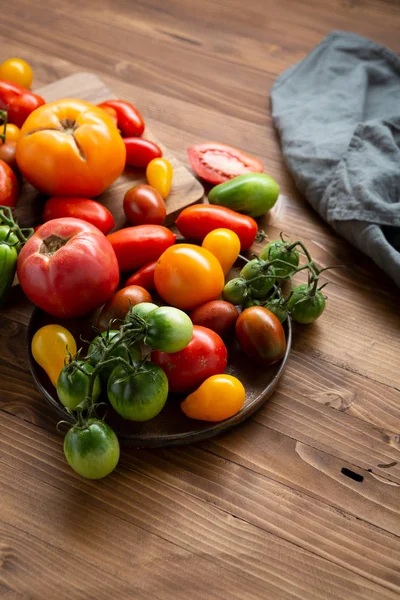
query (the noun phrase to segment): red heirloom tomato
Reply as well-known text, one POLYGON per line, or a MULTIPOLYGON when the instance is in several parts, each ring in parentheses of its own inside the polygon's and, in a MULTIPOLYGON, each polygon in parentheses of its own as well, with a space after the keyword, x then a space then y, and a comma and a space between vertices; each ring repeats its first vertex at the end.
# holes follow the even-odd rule
POLYGON ((149 291, 155 289, 154 276, 155 269, 158 261, 154 261, 149 263, 141 268, 135 273, 126 281, 126 285, 135 285, 140 286, 149 291))
MULTIPOLYGON (((122 321, 124 320, 131 307, 144 302, 152 302, 151 295, 144 288, 137 285, 128 285, 115 293, 108 301, 103 308, 97 320, 97 327, 102 331, 106 331, 111 319, 118 319, 122 321)), ((112 327, 112 329, 117 329, 122 323, 115 322, 112 327)))
POLYGON ((224 337, 234 331, 235 325, 239 315, 237 308, 231 303, 221 300, 213 300, 202 305, 193 310, 189 315, 194 325, 198 325, 209 328, 214 331, 222 337, 224 337))
POLYGON ((161 367, 167 375, 170 391, 175 392, 187 392, 197 387, 206 379, 210 376, 223 373, 227 364, 228 355, 225 345, 219 335, 207 328, 199 326, 194 326, 192 339, 189 343, 183 350, 170 354, 163 352, 153 351, 151 355, 151 361, 161 367))
POLYGON ((0 80, 0 110, 7 110, 7 116, 8 122, 21 127, 27 118, 32 112, 45 103, 44 99, 19 85, 10 81, 0 80))
POLYGON ((164 222, 166 215, 166 207, 163 199, 159 192, 150 186, 144 184, 140 184, 129 189, 124 196, 123 207, 126 216, 129 222, 133 225, 153 224, 160 225, 164 222))
POLYGON ((206 204, 197 204, 186 208, 180 213, 175 223, 179 231, 184 237, 199 240, 203 240, 207 234, 216 229, 221 228, 229 229, 235 232, 240 239, 242 251, 250 248, 254 242, 258 229, 256 221, 251 217, 236 212, 228 208, 221 206, 206 204))
POLYGON ((233 178, 239 175, 251 172, 263 172, 263 164, 257 159, 236 148, 225 144, 214 142, 205 142, 191 147, 187 150, 190 163, 193 169, 198 176, 214 184, 218 184, 233 178))
POLYGON ((213 254, 204 248, 191 244, 176 244, 165 251, 160 257, 156 266, 154 277, 155 286, 162 299, 172 305, 183 310, 190 310, 210 300, 217 298, 221 293, 224 286, 224 275, 220 264, 213 254))
POLYGON ((54 197, 49 199, 46 203, 43 215, 43 219, 45 222, 56 218, 73 217, 81 219, 90 223, 95 226, 106 236, 115 225, 113 216, 108 209, 98 202, 90 199, 70 197, 54 197))
POLYGON ((284 331, 282 325, 279 320, 272 312, 265 308, 260 306, 254 306, 244 310, 240 315, 236 323, 236 336, 243 351, 252 359, 261 364, 268 365, 276 362, 283 358, 286 348, 286 340, 284 331))
POLYGON ((141 168, 146 168, 150 161, 154 159, 162 156, 162 151, 156 143, 142 138, 125 138, 123 139, 126 149, 126 164, 130 166, 141 168))
POLYGON ((0 205, 12 207, 15 207, 19 188, 18 185, 17 179, 11 167, 7 163, 0 159, 0 205))
POLYGON ((73 218, 63 218, 49 221, 41 226, 23 247, 18 257, 17 270, 18 278, 22 289, 29 299, 42 309, 55 317, 71 318, 86 314, 105 303, 116 289, 119 279, 119 272, 117 260, 111 245, 105 236, 94 226, 81 220, 73 218))
POLYGON ((107 236, 116 254, 119 266, 121 271, 133 271, 152 261, 157 260, 165 250, 174 244, 177 235, 173 233, 168 229, 160 225, 141 225, 122 229, 107 236))

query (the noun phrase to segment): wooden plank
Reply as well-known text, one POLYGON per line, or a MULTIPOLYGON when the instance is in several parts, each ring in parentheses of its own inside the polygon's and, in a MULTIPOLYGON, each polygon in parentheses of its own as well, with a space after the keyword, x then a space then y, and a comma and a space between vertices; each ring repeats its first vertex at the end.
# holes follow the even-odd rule
MULTIPOLYGON (((166 223, 173 222, 179 212, 185 207, 202 199, 204 191, 201 184, 188 170, 147 128, 144 134, 146 138, 156 142, 163 149, 163 155, 171 162, 174 171, 173 182, 170 194, 165 201, 167 212, 166 223)), ((56 81, 44 87, 38 89, 37 91, 48 102, 67 97, 77 97, 83 100, 96 104, 111 98, 116 97, 96 75, 89 73, 78 73, 56 81)), ((122 203, 125 192, 135 185, 147 182, 144 171, 131 169, 126 171, 102 194, 97 199, 111 211, 114 217, 116 230, 128 224, 123 210, 122 203)), ((23 226, 31 226, 41 221, 41 216, 43 208, 43 196, 27 183, 25 183, 20 194, 16 211, 16 217, 23 226)), ((125 98, 136 102, 135 99, 125 98)))
MULTIPOLYGON (((245 470, 220 459, 193 460, 182 484, 189 494, 170 485, 177 468, 163 463, 167 468, 160 480, 153 479, 156 469, 148 464, 144 473, 139 472, 141 460, 152 453, 138 453, 135 461, 125 454, 120 468, 105 480, 97 482, 84 481, 70 472, 63 459, 61 443, 54 436, 0 413, 0 466, 4 483, 4 505, 2 518, 13 526, 15 520, 26 533, 33 533, 45 542, 51 537, 53 544, 78 556, 83 553, 86 561, 107 571, 128 583, 136 580, 135 567, 140 567, 141 582, 145 591, 150 581, 162 590, 162 598, 170 598, 170 585, 167 578, 160 587, 162 577, 181 578, 191 591, 191 598, 204 598, 204 589, 213 590, 213 598, 259 598, 267 596, 278 598, 331 598, 364 598, 366 593, 377 598, 396 598, 394 591, 398 591, 397 576, 390 566, 398 552, 392 547, 389 556, 379 555, 380 564, 375 564, 367 579, 349 571, 354 564, 335 565, 296 544, 283 540, 265 529, 266 522, 259 517, 260 508, 267 519, 269 498, 264 485, 256 493, 255 482, 245 470), (235 483, 236 493, 244 492, 244 497, 233 507, 231 486, 223 487, 229 478, 235 483), (62 536, 54 535, 55 524, 73 520, 74 528, 64 528, 62 536), (121 556, 130 558, 131 569, 120 569, 121 556), (379 574, 384 575, 383 588, 372 582, 379 574), (204 468, 207 472, 208 490, 201 484, 204 468), (213 495, 212 503, 193 497, 213 495), (157 561, 156 570, 153 564, 161 554, 169 559, 157 561), (222 479, 215 480, 216 470, 224 473, 222 479), (237 512, 245 514, 244 520, 237 512)), ((363 527, 331 512, 333 523, 329 526, 340 544, 358 546, 363 527), (344 525, 351 527, 349 532, 342 531, 344 525)), ((373 532, 371 537, 372 547, 367 550, 359 547, 359 557, 352 560, 370 567, 377 539, 383 542, 382 550, 392 545, 392 537, 373 532)), ((273 502, 285 503, 286 491, 283 486, 273 502)), ((296 520, 297 508, 287 512, 289 521, 296 520)), ((320 511, 317 504, 314 517, 321 527, 320 511)), ((302 527, 307 528, 313 517, 309 516, 302 527)), ((181 588, 176 578, 175 594, 181 588)), ((279 527, 269 524, 268 528, 279 531, 279 527)), ((264 480, 258 476, 257 485, 264 480)), ((326 533, 322 527, 319 537, 326 533)))

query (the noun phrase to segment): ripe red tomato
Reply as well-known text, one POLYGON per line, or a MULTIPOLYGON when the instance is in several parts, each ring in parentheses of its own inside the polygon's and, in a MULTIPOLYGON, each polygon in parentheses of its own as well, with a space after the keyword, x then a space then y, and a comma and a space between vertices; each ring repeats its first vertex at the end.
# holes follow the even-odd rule
POLYGON ((253 306, 246 309, 240 314, 235 326, 236 336, 242 349, 250 358, 263 365, 270 365, 282 359, 286 350, 286 340, 284 331, 282 325, 279 320, 272 312, 265 308, 260 306, 253 306))
POLYGON ((218 184, 233 178, 239 175, 251 172, 263 172, 263 164, 257 159, 234 147, 224 144, 213 142, 205 142, 191 147, 187 150, 190 163, 193 169, 198 176, 211 183, 218 184))
POLYGON ((118 126, 123 137, 141 136, 143 134, 145 126, 142 116, 133 104, 125 101, 112 99, 97 105, 103 109, 108 108, 112 108, 116 111, 118 126))
POLYGON ((42 309, 55 317, 70 318, 84 315, 105 303, 115 291, 119 281, 119 272, 117 259, 111 245, 105 236, 94 226, 81 220, 73 218, 63 218, 49 221, 41 226, 23 247, 18 257, 17 272, 22 289, 29 299, 42 309))
POLYGON ((216 229, 221 228, 229 229, 235 232, 239 237, 241 244, 241 249, 246 250, 250 248, 254 242, 258 229, 256 221, 251 217, 241 214, 222 206, 206 204, 197 204, 186 208, 180 213, 175 223, 183 237, 199 240, 203 240, 207 234, 216 229))
POLYGON ((165 251, 160 257, 155 269, 154 280, 157 291, 163 300, 175 307, 184 310, 191 310, 208 301, 216 299, 221 293, 224 286, 224 275, 220 264, 213 254, 204 248, 191 244, 176 244, 165 251))
POLYGON ((190 313, 190 317, 194 325, 206 327, 214 331, 223 338, 233 332, 239 315, 238 309, 231 303, 221 300, 213 300, 202 305, 196 308, 190 313))
POLYGON ((19 188, 17 179, 11 167, 7 163, 0 159, 0 205, 12 207, 15 207, 19 188))
POLYGON ((102 331, 106 331, 111 319, 116 319, 121 320, 112 325, 111 329, 118 329, 122 323, 130 309, 131 306, 134 306, 143 302, 152 302, 151 295, 144 288, 137 285, 128 285, 115 293, 108 301, 103 308, 97 319, 97 327, 102 331))
POLYGON ((95 226, 106 236, 115 225, 113 216, 108 209, 98 202, 90 199, 70 197, 53 197, 47 201, 44 209, 43 218, 44 222, 58 218, 71 217, 78 218, 90 223, 95 226))
POLYGON ((219 335, 207 328, 199 326, 194 326, 192 339, 189 343, 183 350, 170 354, 163 352, 153 351, 151 355, 151 361, 161 367, 165 372, 168 379, 170 392, 186 392, 195 389, 210 376, 223 373, 227 364, 228 354, 224 343, 219 335))
POLYGON ((150 262, 158 259, 165 250, 174 244, 177 235, 173 233, 168 229, 160 225, 141 225, 123 229, 108 235, 107 238, 110 242, 116 254, 120 270, 123 271, 134 271, 146 264, 150 262))
POLYGON ((129 222, 133 225, 153 224, 160 225, 164 222, 166 215, 166 207, 164 201, 159 192, 149 185, 142 184, 133 187, 128 190, 124 196, 123 207, 126 216, 129 222))
POLYGON ((140 286, 149 291, 155 289, 154 276, 155 269, 158 261, 152 261, 138 270, 138 271, 128 278, 125 285, 135 285, 140 286))
POLYGON ((156 143, 142 138, 132 137, 134 138, 123 138, 126 149, 126 164, 130 166, 141 168, 146 168, 150 161, 156 158, 162 157, 162 151, 156 143))

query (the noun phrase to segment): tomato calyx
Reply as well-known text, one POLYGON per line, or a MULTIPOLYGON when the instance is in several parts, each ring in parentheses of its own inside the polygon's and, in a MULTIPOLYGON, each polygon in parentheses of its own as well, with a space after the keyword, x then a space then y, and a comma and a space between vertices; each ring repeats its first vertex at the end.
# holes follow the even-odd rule
POLYGON ((44 254, 42 255, 50 256, 54 255, 57 251, 66 245, 70 238, 63 238, 54 234, 52 234, 43 240, 41 245, 39 249, 39 254, 44 254))

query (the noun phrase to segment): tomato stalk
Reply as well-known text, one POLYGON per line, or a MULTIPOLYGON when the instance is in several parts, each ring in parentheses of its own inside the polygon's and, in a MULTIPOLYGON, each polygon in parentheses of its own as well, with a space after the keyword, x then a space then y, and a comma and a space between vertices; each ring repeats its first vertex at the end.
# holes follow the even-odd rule
POLYGON ((11 208, 7 206, 0 206, 0 224, 6 225, 10 228, 10 232, 14 233, 22 245, 26 243, 31 236, 35 233, 33 228, 20 228, 18 224, 15 220, 12 213, 11 208))

